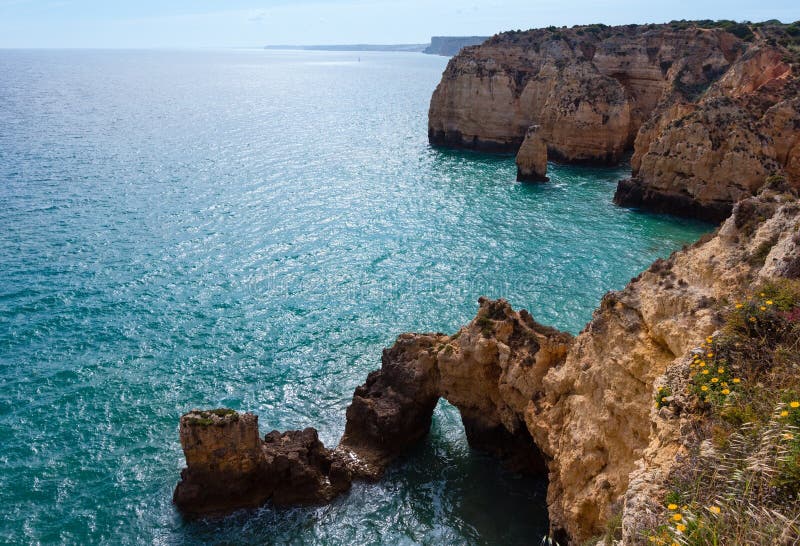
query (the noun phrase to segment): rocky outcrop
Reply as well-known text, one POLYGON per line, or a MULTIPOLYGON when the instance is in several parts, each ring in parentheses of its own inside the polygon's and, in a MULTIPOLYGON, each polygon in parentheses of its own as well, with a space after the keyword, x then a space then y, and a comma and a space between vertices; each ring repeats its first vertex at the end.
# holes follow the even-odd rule
POLYGON ((450 36, 435 36, 431 38, 431 44, 422 52, 428 54, 446 56, 454 56, 462 49, 469 46, 478 45, 484 42, 489 37, 481 36, 458 37, 450 36))
POLYGON ((395 457, 427 435, 430 428, 433 411, 439 399, 437 362, 435 349, 448 337, 440 334, 402 334, 392 347, 384 350, 381 369, 371 373, 364 384, 356 389, 351 404, 348 408, 345 432, 336 451, 347 454, 348 460, 352 461, 358 475, 373 479, 379 477, 388 463, 395 457))
POLYGON ((800 188, 800 179, 796 172, 796 144, 800 130, 799 87, 784 53, 776 46, 760 44, 751 47, 691 108, 675 109, 662 113, 659 131, 641 131, 636 141, 638 148, 633 163, 633 178, 620 182, 615 198, 618 204, 719 221, 728 216, 734 203, 755 193, 768 175, 781 173, 800 188))
POLYGON ((616 27, 594 26, 566 29, 544 29, 500 34, 478 47, 467 48, 450 62, 431 100, 429 115, 429 136, 432 143, 493 150, 517 151, 529 126, 539 124, 553 158, 569 161, 617 162, 633 142, 639 128, 650 116, 676 79, 692 86, 707 85, 741 53, 740 40, 725 32, 713 30, 696 33, 694 29, 675 29, 657 25, 616 27))
POLYGON ((427 435, 435 406, 441 397, 459 409, 470 446, 493 453, 517 471, 544 472, 545 462, 525 426, 524 415, 528 400, 541 390, 541 381, 547 369, 563 359, 572 341, 571 335, 537 324, 527 311, 515 312, 505 300, 491 301, 481 297, 479 312, 474 320, 452 336, 441 334, 402 334, 391 348, 384 350, 381 369, 370 374, 365 384, 357 388, 347 412, 346 432, 335 451, 349 461, 354 475, 366 478, 377 478, 391 460, 427 435))
POLYGON ((524 141, 516 157, 517 171, 517 181, 524 181, 543 182, 549 180, 546 175, 547 169, 547 146, 541 134, 540 127, 536 125, 529 128, 524 141))
POLYGON ((180 438, 187 465, 174 492, 173 500, 182 513, 190 517, 223 515, 238 509, 258 507, 268 501, 284 506, 326 503, 341 492, 349 488, 352 478, 347 466, 322 445, 314 428, 308 428, 302 431, 270 432, 263 440, 259 438, 258 417, 252 414, 239 414, 233 410, 222 409, 209 411, 192 411, 182 417, 180 423, 180 438))
POLYGON ((329 451, 320 444, 313 429, 258 437, 256 416, 222 410, 190 413, 181 418, 181 442, 188 462, 174 495, 177 506, 187 515, 209 515, 272 501, 281 505, 324 502, 348 488, 352 479, 377 479, 390 461, 427 435, 436 402, 443 397, 459 409, 470 446, 491 452, 518 470, 549 474, 548 507, 553 532, 562 544, 579 543, 603 532, 606 523, 614 514, 622 514, 625 544, 637 544, 638 530, 649 523, 663 497, 663 485, 682 448, 681 420, 667 409, 653 409, 655 388, 680 373, 696 347, 720 325, 719 305, 732 294, 743 292, 755 282, 776 277, 800 278, 800 203, 797 191, 784 179, 773 176, 758 197, 742 200, 715 235, 657 262, 620 291, 607 294, 589 324, 576 338, 536 323, 526 311, 515 312, 506 301, 481 299, 477 317, 454 334, 403 334, 383 354, 381 369, 370 374, 365 384, 357 388, 347 414, 345 433, 337 449, 329 451))
POLYGON ((315 429, 282 433, 275 431, 260 440, 256 416, 227 410, 193 411, 181 417, 180 436, 187 463, 174 494, 175 505, 187 516, 221 515, 237 509, 259 506, 269 501, 277 505, 322 503, 347 490, 353 479, 376 480, 391 461, 427 435, 435 406, 441 396, 459 408, 470 445, 496 455, 516 471, 546 473, 546 462, 525 426, 524 414, 528 400, 541 390, 541 380, 547 369, 564 358, 573 337, 537 324, 526 311, 514 312, 505 300, 492 301, 481 298, 478 316, 453 336, 441 334, 402 334, 392 347, 384 350, 381 369, 369 374, 366 383, 356 389, 347 416, 344 436, 335 450, 328 450, 319 442, 315 429))
MULTIPOLYGON (((741 201, 734 207, 732 215, 722 226, 715 237, 705 244, 692 248, 678 266, 677 272, 691 272, 696 280, 692 284, 705 291, 710 302, 725 301, 733 295, 744 295, 754 284, 781 278, 800 279, 800 204, 796 199, 798 193, 777 179, 757 197, 741 201)), ((686 408, 693 407, 688 382, 690 377, 689 368, 702 340, 698 339, 669 362, 655 382, 651 400, 655 397, 657 387, 668 385, 672 394, 664 407, 650 406, 648 442, 629 477, 629 484, 623 498, 622 509, 623 543, 627 545, 644 544, 641 530, 658 528, 668 480, 672 472, 679 470, 692 445, 699 443, 699 431, 686 408)), ((715 328, 704 328, 710 335, 715 328)))
POLYGON ((800 40, 781 25, 755 26, 703 23, 609 27, 601 25, 502 33, 476 47, 467 48, 451 60, 432 98, 429 113, 429 138, 432 144, 517 153, 521 179, 531 163, 541 163, 540 141, 544 141, 552 161, 617 163, 631 150, 632 178, 621 182, 614 201, 619 204, 717 221, 727 218, 735 201, 755 194, 766 176, 778 173, 800 186, 798 151, 798 57, 790 45, 800 40), (532 124, 541 127, 527 144, 527 130, 532 124))

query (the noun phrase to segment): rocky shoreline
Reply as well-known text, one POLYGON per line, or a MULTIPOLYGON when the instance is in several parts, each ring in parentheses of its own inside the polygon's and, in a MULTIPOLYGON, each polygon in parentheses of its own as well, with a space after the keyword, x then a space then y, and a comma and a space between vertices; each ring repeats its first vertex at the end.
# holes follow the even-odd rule
POLYGON ((774 25, 733 29, 685 24, 536 30, 498 35, 480 46, 465 49, 451 61, 431 102, 430 142, 491 150, 518 150, 518 179, 545 181, 548 155, 572 162, 615 162, 633 146, 633 178, 619 182, 616 203, 722 222, 716 233, 657 262, 619 291, 608 293, 578 337, 541 325, 525 310, 516 311, 505 301, 480 298, 477 316, 456 333, 405 333, 383 352, 381 364, 353 394, 342 439, 333 450, 320 444, 315 429, 258 435, 257 416, 227 410, 193 411, 181 417, 180 436, 187 463, 174 494, 175 505, 188 517, 218 515, 271 502, 278 505, 325 503, 349 489, 354 480, 378 480, 389 463, 428 434, 434 408, 441 397, 459 409, 470 446, 493 454, 516 470, 547 475, 551 535, 562 544, 580 544, 603 533, 609 519, 620 518, 623 544, 640 544, 642 524, 658 512, 666 481, 684 447, 679 416, 652 404, 660 386, 683 369, 697 347, 722 326, 722 309, 737 295, 764 281, 800 278, 800 103, 795 59, 777 37, 786 30, 774 25))
MULTIPOLYGON (((353 480, 377 480, 392 460, 427 435, 438 398, 444 398, 459 409, 470 445, 499 457, 516 470, 548 474, 548 508, 553 534, 563 544, 580 543, 601 533, 612 514, 621 514, 625 522, 637 522, 637 512, 648 511, 680 445, 680 435, 663 431, 676 425, 668 415, 653 410, 654 390, 664 374, 683 363, 693 349, 720 326, 719 308, 733 292, 744 291, 761 279, 800 278, 800 203, 797 192, 778 179, 766 186, 758 196, 740 202, 715 235, 654 264, 620 291, 606 294, 590 322, 577 337, 540 325, 525 311, 514 311, 506 301, 481 299, 477 317, 454 334, 402 334, 392 347, 384 350, 381 367, 356 389, 349 407, 344 435, 336 449, 325 449, 313 429, 268 434, 263 440, 258 437, 257 417, 228 410, 194 411, 181 417, 180 436, 187 463, 173 497, 177 506, 187 517, 217 515, 270 502, 280 505, 325 503, 348 489, 353 480)), ((637 544, 637 534, 623 530, 624 544, 637 544)))
POLYGON ((800 185, 800 84, 798 80, 800 27, 776 24, 739 25, 710 21, 612 27, 595 25, 501 33, 478 46, 466 48, 450 61, 430 102, 428 135, 432 145, 461 147, 485 151, 516 153, 520 180, 544 180, 547 160, 570 163, 616 164, 631 151, 632 178, 621 182, 614 200, 617 204, 719 222, 729 215, 735 202, 755 194, 768 175, 779 174, 800 185))

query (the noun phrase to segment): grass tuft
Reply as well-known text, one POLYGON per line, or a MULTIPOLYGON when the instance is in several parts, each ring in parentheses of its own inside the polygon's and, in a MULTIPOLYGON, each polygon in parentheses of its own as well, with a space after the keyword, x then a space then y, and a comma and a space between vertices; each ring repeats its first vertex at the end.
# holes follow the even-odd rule
POLYGON ((645 532, 645 539, 654 544, 689 546, 712 545, 767 545, 800 543, 800 280, 783 280, 764 284, 723 310, 724 327, 694 351, 690 364, 688 394, 692 402, 686 410, 697 442, 672 476, 664 505, 662 524, 645 532))

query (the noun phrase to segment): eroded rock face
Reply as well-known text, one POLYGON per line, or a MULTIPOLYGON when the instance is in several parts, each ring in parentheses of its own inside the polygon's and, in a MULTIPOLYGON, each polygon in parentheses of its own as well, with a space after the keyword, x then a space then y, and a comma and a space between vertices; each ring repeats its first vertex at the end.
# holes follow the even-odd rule
POLYGON ((192 516, 224 514, 236 509, 254 507, 270 501, 278 505, 323 503, 349 488, 352 479, 377 480, 392 460, 424 438, 430 429, 433 411, 440 397, 444 397, 460 410, 470 446, 495 454, 514 470, 541 473, 546 471, 546 461, 527 430, 524 418, 526 403, 540 392, 542 379, 548 369, 563 360, 573 337, 537 324, 526 311, 515 312, 505 300, 492 301, 481 298, 477 317, 452 337, 441 334, 402 334, 392 347, 384 350, 381 369, 370 373, 365 384, 357 388, 347 412, 346 432, 333 452, 321 444, 314 429, 281 433, 275 431, 260 440, 256 416, 225 410, 188 413, 181 418, 181 440, 187 463, 173 497, 182 513, 192 516))
POLYGON ((402 334, 392 347, 384 350, 381 369, 370 373, 365 384, 356 389, 351 404, 348 408, 345 432, 337 451, 347 455, 358 475, 367 478, 376 479, 392 459, 426 436, 430 428, 433 411, 439 398, 437 359, 435 350, 447 336, 436 334, 402 334))
POLYGON ((542 140, 552 161, 617 163, 631 149, 632 179, 620 182, 615 203, 721 222, 730 214, 734 202, 753 195, 768 175, 780 174, 800 187, 800 116, 797 54, 781 45, 789 40, 781 26, 761 26, 747 42, 723 30, 693 27, 681 29, 666 25, 612 27, 596 26, 501 33, 480 46, 467 48, 451 60, 431 100, 429 115, 429 138, 432 144, 517 152, 519 180, 542 178, 542 140), (533 124, 541 128, 526 141, 526 133, 533 124))
MULTIPOLYGON (((731 217, 721 227, 714 239, 676 255, 672 271, 688 280, 692 289, 706 296, 712 302, 745 292, 754 284, 777 278, 800 278, 800 226, 800 204, 795 191, 779 184, 763 190, 759 196, 743 200, 735 206, 731 217)), ((657 385, 671 385, 673 400, 668 407, 656 408, 651 404, 649 408, 647 442, 630 475, 622 501, 623 545, 645 544, 640 530, 657 527, 670 474, 681 464, 681 456, 688 454, 688 447, 697 440, 697 432, 678 408, 690 406, 687 385, 693 349, 700 345, 702 338, 680 344, 680 350, 674 352, 675 358, 668 361, 652 385, 650 400, 655 396, 657 385)), ((718 323, 713 322, 709 325, 701 325, 701 331, 711 334, 718 323)), ((692 317, 687 317, 682 332, 695 327, 692 317)))
POLYGON ((735 202, 753 195, 770 174, 782 173, 796 185, 800 185, 800 179, 797 175, 797 143, 800 133, 800 109, 798 105, 798 83, 780 47, 761 44, 753 46, 690 108, 673 108, 662 112, 659 120, 641 131, 637 137, 632 179, 621 181, 614 199, 618 204, 645 208, 720 222, 728 216, 735 202))
POLYGON ((391 460, 427 434, 437 400, 442 396, 459 409, 470 445, 493 453, 519 470, 549 472, 548 507, 553 532, 562 544, 579 543, 602 533, 611 515, 622 513, 625 544, 636 544, 639 529, 655 511, 651 503, 663 500, 663 485, 682 447, 680 421, 652 407, 656 386, 686 363, 688 353, 720 325, 717 303, 761 280, 777 277, 800 278, 800 203, 797 192, 786 179, 772 178, 758 196, 741 201, 715 235, 655 263, 621 291, 606 294, 591 321, 576 338, 538 324, 526 311, 515 312, 506 301, 481 299, 477 317, 452 336, 441 334, 404 334, 383 354, 382 365, 355 393, 347 415, 346 433, 334 452, 322 447, 313 429, 258 438, 256 416, 191 412, 181 419, 181 440, 188 464, 175 493, 175 503, 189 515, 214 514, 267 502, 290 503, 324 502, 347 488, 353 478, 377 479, 391 460))
POLYGON ((546 461, 541 452, 532 440, 525 424, 525 411, 530 400, 541 395, 543 378, 549 369, 562 362, 572 342, 572 336, 538 324, 526 311, 515 312, 504 299, 494 301, 481 298, 479 311, 475 319, 453 336, 438 354, 441 396, 459 409, 470 445, 492 453, 508 462, 513 468, 537 472, 543 470, 546 461))
POLYGON ((525 311, 515 312, 505 300, 492 301, 481 297, 479 312, 474 320, 451 337, 441 334, 402 334, 392 347, 384 351, 381 369, 370 374, 365 384, 357 388, 347 414, 346 430, 337 451, 348 455, 362 476, 372 478, 379 476, 388 462, 428 434, 434 408, 441 396, 459 409, 470 446, 497 455, 516 471, 544 472, 544 460, 525 426, 524 413, 527 402, 540 391, 542 377, 549 368, 562 360, 572 340, 570 335, 540 325, 525 311))
POLYGON ((529 128, 516 158, 517 170, 517 181, 523 181, 544 182, 549 180, 546 175, 547 167, 547 146, 541 134, 540 128, 537 124, 529 128))
POLYGON ((741 53, 740 40, 719 30, 697 32, 693 29, 675 30, 665 26, 629 26, 624 27, 594 26, 552 30, 543 29, 500 34, 477 47, 466 48, 450 62, 431 100, 429 115, 429 138, 433 144, 450 145, 489 150, 517 151, 530 125, 540 125, 552 158, 568 161, 617 162, 631 145, 640 126, 647 120, 677 79, 689 85, 708 85, 741 53))
POLYGON ((327 502, 350 486, 351 474, 347 467, 322 445, 314 428, 308 428, 302 431, 270 432, 262 441, 259 437, 257 415, 241 414, 231 410, 191 411, 182 417, 180 423, 180 437, 187 465, 175 490, 173 500, 182 513, 191 517, 223 515, 238 509, 257 507, 271 500, 275 505, 303 505, 327 502))

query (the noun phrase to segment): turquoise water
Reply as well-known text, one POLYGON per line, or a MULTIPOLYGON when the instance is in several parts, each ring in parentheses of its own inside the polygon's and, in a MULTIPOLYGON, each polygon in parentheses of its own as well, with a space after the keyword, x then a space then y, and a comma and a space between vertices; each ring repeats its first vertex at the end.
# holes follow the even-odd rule
POLYGON ((360 485, 328 507, 277 511, 269 508, 215 522, 184 523, 171 506, 171 494, 183 463, 176 429, 180 414, 194 407, 226 406, 258 413, 263 431, 316 425, 325 443, 333 445, 343 431, 345 409, 355 387, 379 364, 380 351, 404 330, 454 331, 474 315, 479 295, 504 296, 545 323, 577 333, 605 291, 620 288, 654 259, 698 238, 709 226, 616 208, 610 198, 624 170, 551 166, 551 183, 537 186, 514 183, 514 158, 430 149, 426 139, 427 105, 447 59, 416 54, 233 51, 225 52, 0 51, 0 506, 0 542, 60 544, 342 544, 528 544, 545 532, 544 482, 507 474, 492 460, 468 450, 456 411, 443 403, 436 411, 431 437, 391 469, 381 484, 360 485))

